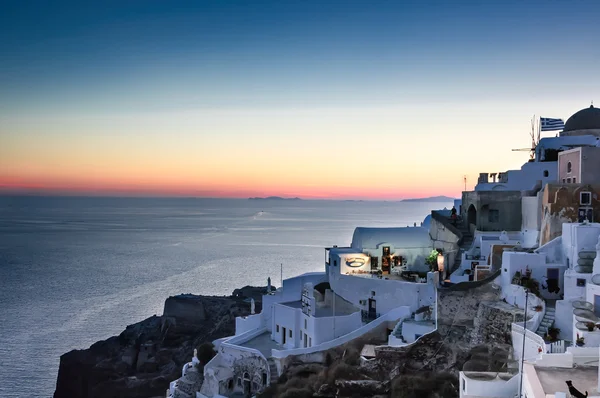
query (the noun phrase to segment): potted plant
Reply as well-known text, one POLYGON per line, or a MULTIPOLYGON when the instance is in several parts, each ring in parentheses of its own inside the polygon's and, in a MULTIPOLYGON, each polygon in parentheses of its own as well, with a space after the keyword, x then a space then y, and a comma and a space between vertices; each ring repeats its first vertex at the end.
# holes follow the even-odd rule
POLYGON ((514 275, 511 283, 513 284, 520 285, 521 279, 521 272, 519 271, 517 271, 514 275))
POLYGON ((544 340, 548 342, 554 342, 558 341, 558 337, 560 333, 560 329, 559 328, 551 327, 548 330, 547 334, 544 336, 544 340))
POLYGON ((583 346, 585 341, 583 336, 579 337, 577 337, 576 341, 576 345, 580 347, 583 346))
POLYGON ((594 331, 594 330, 596 326, 594 322, 586 322, 586 326, 589 332, 590 330, 590 332, 594 331))

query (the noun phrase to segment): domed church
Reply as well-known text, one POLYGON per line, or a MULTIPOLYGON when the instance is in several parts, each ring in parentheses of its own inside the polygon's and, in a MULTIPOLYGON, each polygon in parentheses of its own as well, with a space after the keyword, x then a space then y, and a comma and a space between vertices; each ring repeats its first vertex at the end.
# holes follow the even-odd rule
POLYGON ((560 134, 561 137, 571 136, 592 135, 600 137, 600 108, 596 108, 592 105, 588 108, 582 109, 571 116, 565 124, 565 128, 560 134))

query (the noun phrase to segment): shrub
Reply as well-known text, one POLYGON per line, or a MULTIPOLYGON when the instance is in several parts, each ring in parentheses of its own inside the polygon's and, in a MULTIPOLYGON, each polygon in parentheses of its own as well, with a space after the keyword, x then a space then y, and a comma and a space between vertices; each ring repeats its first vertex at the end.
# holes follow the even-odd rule
POLYGON ((204 365, 208 363, 216 354, 213 344, 209 342, 205 342, 198 347, 197 352, 197 357, 200 362, 204 365))
POLYGON ((456 385, 456 377, 447 373, 439 374, 407 375, 400 375, 392 381, 391 394, 391 398, 432 398, 437 397, 450 398, 459 397, 456 385))

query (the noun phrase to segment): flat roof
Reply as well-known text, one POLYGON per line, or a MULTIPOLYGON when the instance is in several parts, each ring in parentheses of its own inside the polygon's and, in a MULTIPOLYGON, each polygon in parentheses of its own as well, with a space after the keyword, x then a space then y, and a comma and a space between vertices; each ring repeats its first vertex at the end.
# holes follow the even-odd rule
POLYGON ((598 395, 598 367, 557 368, 539 367, 534 367, 545 394, 554 394, 557 392, 569 393, 566 381, 570 380, 575 388, 584 394, 587 390, 589 396, 598 395))
MULTIPOLYGON (((326 306, 324 307, 318 306, 312 314, 315 317, 333 317, 333 306, 326 306)), ((348 311, 346 306, 340 306, 340 308, 336 308, 335 313, 336 317, 341 316, 349 315, 356 312, 360 311, 360 309, 355 307, 353 311, 348 311)), ((302 302, 299 300, 295 301, 279 303, 281 305, 296 309, 302 309, 302 302)), ((339 296, 336 300, 340 300, 345 301, 344 299, 339 296)))

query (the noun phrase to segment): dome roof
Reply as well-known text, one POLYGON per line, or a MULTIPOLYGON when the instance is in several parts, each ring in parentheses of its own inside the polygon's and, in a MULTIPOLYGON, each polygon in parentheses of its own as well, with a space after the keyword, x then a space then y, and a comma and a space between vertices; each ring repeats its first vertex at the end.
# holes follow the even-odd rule
POLYGON ((600 108, 594 108, 593 105, 588 108, 583 109, 577 112, 570 117, 565 124, 564 132, 571 131, 579 130, 596 129, 600 129, 600 108))

